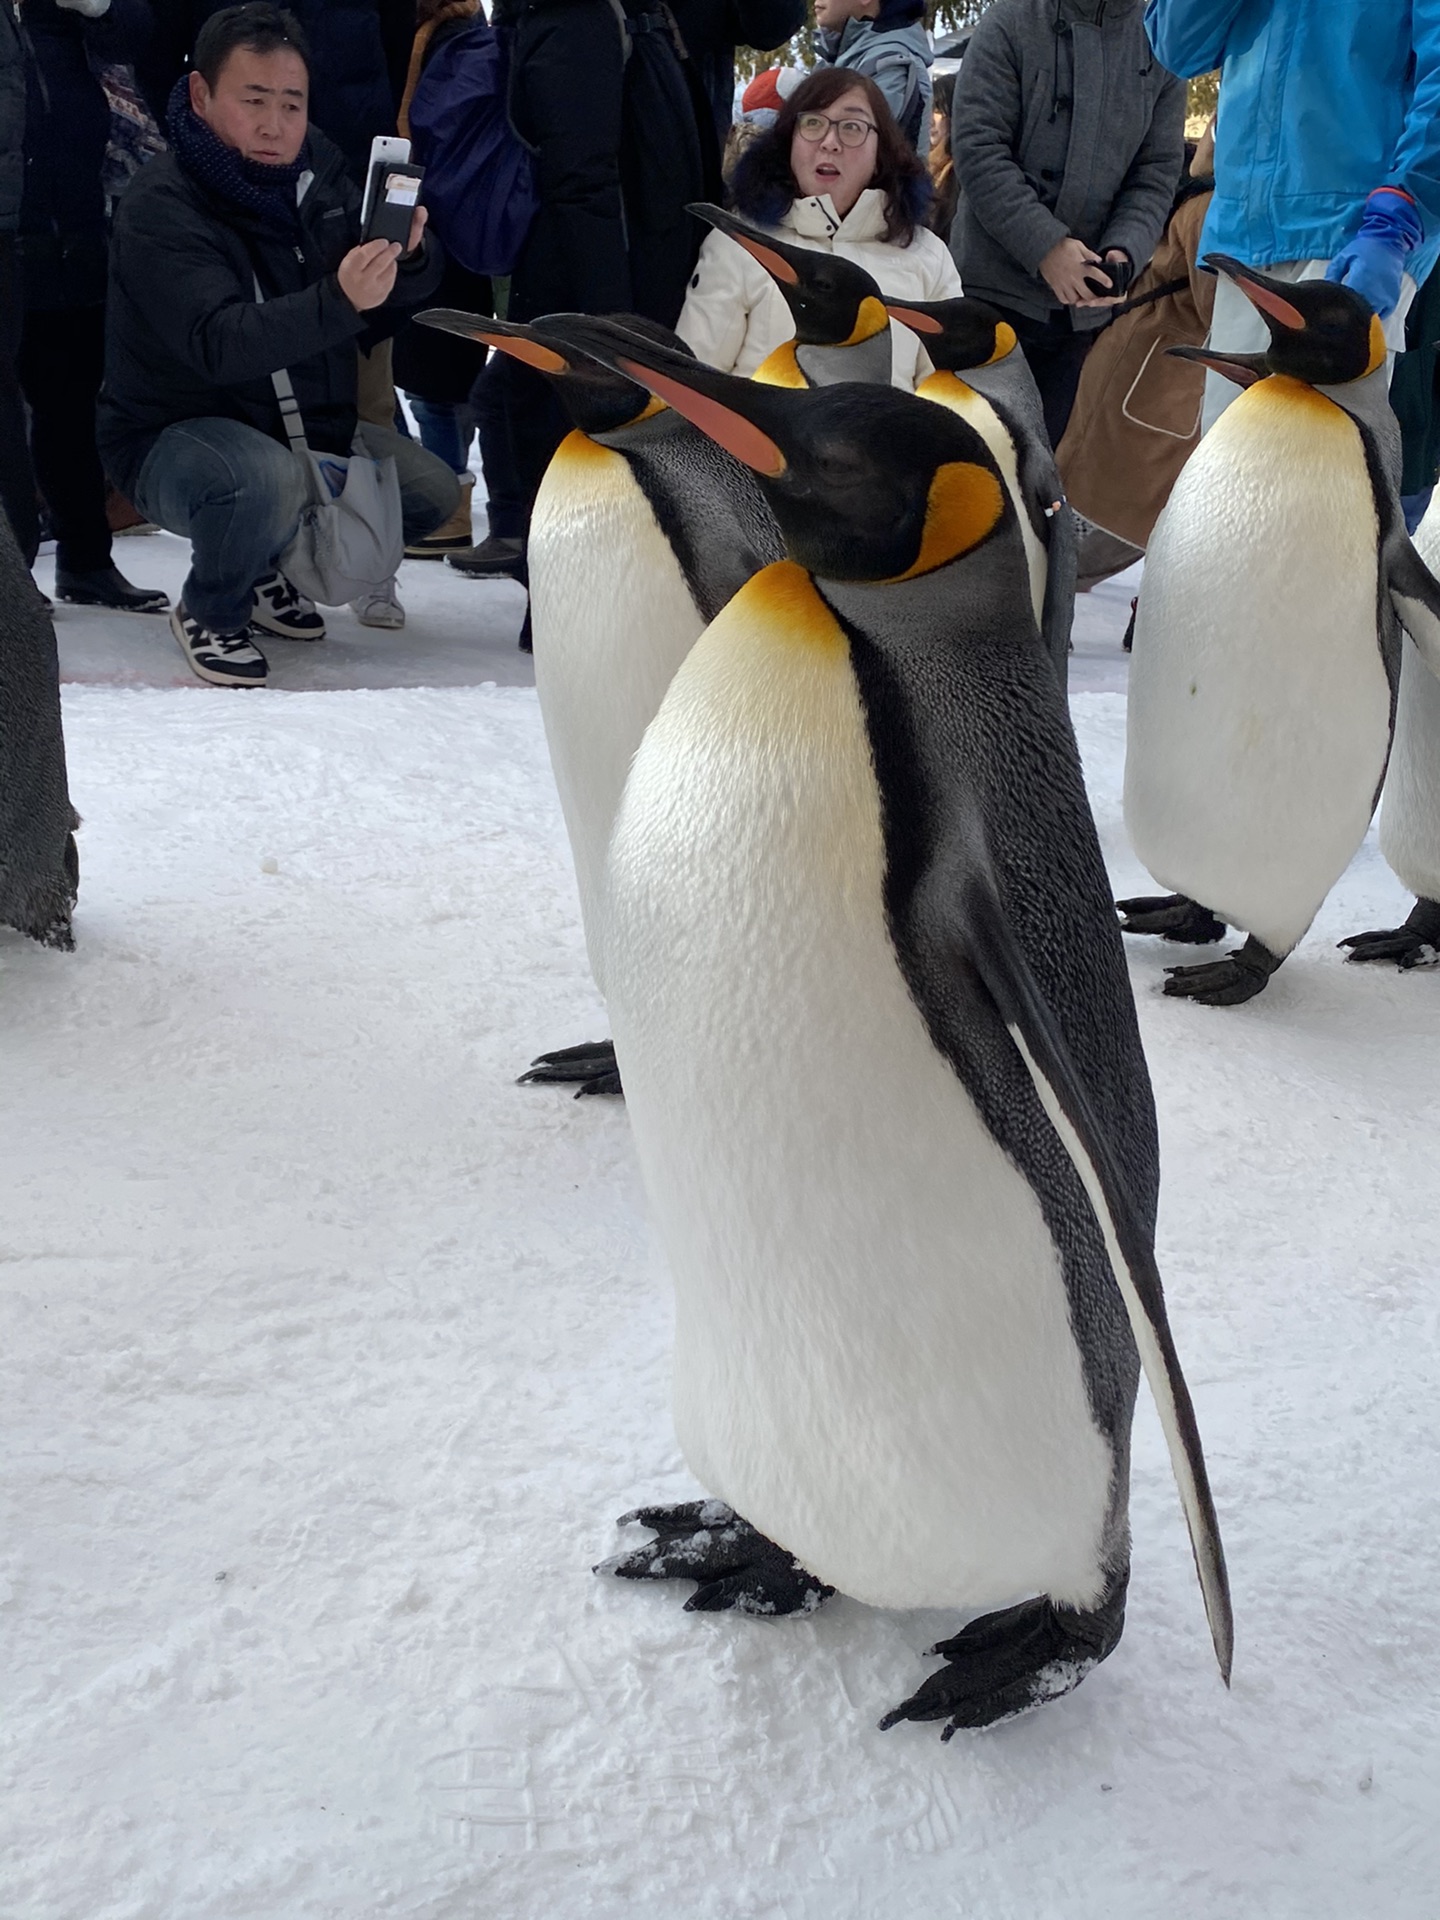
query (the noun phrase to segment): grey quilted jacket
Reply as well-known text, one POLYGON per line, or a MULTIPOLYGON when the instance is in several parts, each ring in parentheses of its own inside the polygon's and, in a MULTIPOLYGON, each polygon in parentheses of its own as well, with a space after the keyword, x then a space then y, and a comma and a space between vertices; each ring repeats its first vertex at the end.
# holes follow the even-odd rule
MULTIPOLYGON (((1037 270, 1040 260, 1062 239, 1073 235, 1100 252, 1123 247, 1138 273, 1148 263, 1169 213, 1184 161, 1184 84, 1156 62, 1147 39, 1140 0, 997 0, 976 27, 957 80, 952 116, 952 148, 960 198, 950 242, 966 291, 1039 320, 1055 312, 1059 304, 1037 270)), ((1082 330, 1103 324, 1107 311, 1075 309, 1073 323, 1082 330)))

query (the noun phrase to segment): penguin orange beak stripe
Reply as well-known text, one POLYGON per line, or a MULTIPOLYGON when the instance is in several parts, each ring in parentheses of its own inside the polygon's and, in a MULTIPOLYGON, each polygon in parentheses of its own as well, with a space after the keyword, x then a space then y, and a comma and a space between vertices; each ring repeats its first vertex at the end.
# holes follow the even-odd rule
POLYGON ((1191 346, 1176 346, 1166 349, 1168 355, 1202 365, 1219 373, 1242 387, 1247 388, 1267 376, 1268 370, 1263 355, 1231 355, 1191 346))
POLYGON ((942 323, 933 316, 920 313, 911 308, 890 302, 886 302, 886 308, 891 318, 900 322, 917 333, 937 335, 944 331, 942 323))
POLYGON ((759 428, 725 405, 659 372, 619 356, 615 362, 617 370, 651 390, 742 463, 768 477, 776 477, 784 471, 787 463, 779 447, 759 428))
POLYGON ((493 334, 477 328, 474 333, 474 338, 542 372, 552 374, 564 374, 572 371, 570 364, 559 354, 535 341, 515 336, 493 334))
POLYGON ((748 251, 775 280, 784 284, 794 286, 799 284, 799 273, 775 251, 739 232, 732 232, 729 236, 748 251))
POLYGON ((1206 256, 1203 264, 1225 275, 1259 311, 1290 331, 1303 331, 1307 325, 1304 315, 1278 291, 1276 284, 1229 256, 1211 253, 1206 256))
POLYGON ((1296 330, 1302 330, 1307 324, 1304 318, 1294 306, 1269 290, 1246 279, 1236 278, 1235 283, 1252 304, 1284 326, 1296 330))
POLYGON ((555 351, 533 338, 528 327, 520 324, 494 320, 492 316, 478 315, 455 309, 431 308, 414 315, 417 322, 431 328, 485 344, 548 374, 565 374, 575 371, 572 363, 555 351))

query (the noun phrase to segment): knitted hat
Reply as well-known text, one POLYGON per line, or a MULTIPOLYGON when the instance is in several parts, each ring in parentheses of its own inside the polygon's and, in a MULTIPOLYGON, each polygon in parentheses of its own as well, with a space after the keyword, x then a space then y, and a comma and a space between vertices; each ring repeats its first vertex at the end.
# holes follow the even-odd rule
POLYGON ((778 66, 758 74, 745 88, 741 101, 741 111, 746 115, 761 112, 777 113, 789 97, 808 76, 803 69, 790 66, 778 66))

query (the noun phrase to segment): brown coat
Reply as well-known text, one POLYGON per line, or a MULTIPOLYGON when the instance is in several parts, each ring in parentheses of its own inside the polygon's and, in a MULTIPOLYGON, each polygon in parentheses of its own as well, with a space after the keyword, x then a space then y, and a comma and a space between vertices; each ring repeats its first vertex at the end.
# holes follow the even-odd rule
POLYGON ((1075 407, 1056 458, 1070 504, 1085 519, 1142 549, 1186 459, 1199 440, 1205 368, 1166 355, 1168 346, 1203 344, 1208 333, 1216 282, 1196 267, 1196 252, 1211 193, 1198 193, 1185 200, 1172 216, 1148 268, 1133 284, 1131 300, 1178 280, 1180 289, 1122 314, 1101 334, 1085 362, 1075 407))

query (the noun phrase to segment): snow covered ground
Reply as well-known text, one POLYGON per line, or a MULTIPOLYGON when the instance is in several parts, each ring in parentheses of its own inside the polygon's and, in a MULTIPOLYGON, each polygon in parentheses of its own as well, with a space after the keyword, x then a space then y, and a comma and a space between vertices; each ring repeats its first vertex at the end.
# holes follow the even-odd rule
MULTIPOLYGON (((1135 1567, 1126 1640, 1075 1695, 1016 1725, 941 1746, 934 1729, 874 1725, 930 1668, 921 1651, 957 1623, 836 1602, 799 1623, 683 1615, 684 1591, 595 1580, 626 1506, 692 1494, 667 1419, 668 1280, 648 1236, 623 1106, 512 1084, 533 1051, 601 1033, 535 701, 513 647, 519 596, 406 568, 411 633, 276 650, 278 681, 353 690, 244 695, 190 686, 161 624, 60 615, 72 788, 85 819, 77 953, 63 957, 0 934, 4 1509, 0 1533, 0 1915, 11 1920, 628 1920, 1433 1920, 1440 1907, 1440 1423, 1436 1411, 1440 975, 1344 968, 1333 942, 1406 906, 1369 841, 1308 940, 1260 1000, 1226 1012, 1161 999, 1163 952, 1135 943, 1131 964, 1161 1112, 1165 1172, 1160 1252, 1229 1546, 1239 1632, 1234 1692, 1217 1679, 1158 1426, 1142 1393, 1133 1502, 1135 1567)), ((1143 885, 1120 825, 1124 587, 1083 606, 1075 717, 1118 890, 1143 885)), ((119 550, 134 578, 155 578, 148 540, 119 550)))

